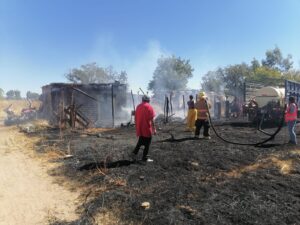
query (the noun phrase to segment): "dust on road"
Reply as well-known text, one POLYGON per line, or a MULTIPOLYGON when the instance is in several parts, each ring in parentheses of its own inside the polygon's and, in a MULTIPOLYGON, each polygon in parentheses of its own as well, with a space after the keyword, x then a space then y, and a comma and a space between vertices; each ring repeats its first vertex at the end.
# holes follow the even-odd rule
POLYGON ((48 224, 52 217, 67 221, 71 221, 77 218, 76 211, 76 201, 79 194, 74 192, 70 192, 58 184, 55 184, 53 179, 47 173, 47 166, 41 162, 31 157, 27 148, 26 141, 27 138, 15 128, 5 127, 0 126, 0 225, 25 225, 48 224))

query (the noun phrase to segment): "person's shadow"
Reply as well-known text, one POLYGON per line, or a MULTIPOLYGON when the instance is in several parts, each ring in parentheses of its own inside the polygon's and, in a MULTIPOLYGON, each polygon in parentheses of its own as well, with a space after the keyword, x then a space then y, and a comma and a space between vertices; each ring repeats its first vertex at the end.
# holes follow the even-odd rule
POLYGON ((103 162, 105 161, 99 162, 94 162, 86 164, 78 168, 78 170, 82 171, 85 170, 91 170, 99 168, 114 168, 128 166, 132 164, 136 163, 136 161, 124 160, 117 160, 119 161, 109 162, 103 162))

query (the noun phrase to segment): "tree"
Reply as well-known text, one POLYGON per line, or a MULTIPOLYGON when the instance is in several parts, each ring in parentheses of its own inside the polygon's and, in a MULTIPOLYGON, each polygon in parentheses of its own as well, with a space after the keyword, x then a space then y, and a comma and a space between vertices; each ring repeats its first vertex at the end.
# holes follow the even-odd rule
POLYGON ((264 66, 260 66, 262 67, 258 67, 254 72, 254 75, 252 76, 250 81, 256 82, 259 83, 266 85, 275 86, 279 86, 283 84, 283 78, 278 70, 270 68, 264 66))
POLYGON ((6 92, 6 98, 10 100, 10 99, 14 99, 15 97, 14 91, 12 90, 10 90, 6 92))
POLYGON ((285 58, 283 58, 281 51, 278 47, 276 47, 272 50, 267 50, 265 54, 266 54, 266 59, 263 59, 262 61, 262 65, 266 67, 271 69, 275 69, 282 72, 286 72, 291 69, 292 69, 293 65, 292 57, 290 54, 285 58))
POLYGON ((116 81, 120 81, 118 82, 123 83, 127 82, 127 75, 125 71, 121 71, 121 73, 116 72, 113 68, 114 67, 110 66, 106 68, 100 67, 95 63, 92 63, 88 64, 82 65, 79 69, 75 68, 70 71, 69 73, 65 74, 65 76, 70 82, 77 83, 87 84, 92 83, 110 83, 116 81))
POLYGON ((12 99, 17 100, 21 99, 21 92, 18 90, 10 90, 6 93, 7 99, 12 100, 12 99))
POLYGON ((244 84, 245 80, 249 78, 253 75, 252 70, 247 64, 243 63, 241 64, 231 65, 225 68, 223 74, 223 80, 227 94, 235 96, 241 96, 244 90, 244 84))
POLYGON ((159 58, 157 62, 157 66, 153 74, 153 78, 148 85, 148 90, 153 91, 154 95, 161 93, 161 91, 168 91, 172 92, 173 91, 182 90, 186 89, 186 84, 187 86, 188 79, 192 77, 193 68, 190 64, 189 60, 185 60, 178 57, 172 56, 170 57, 163 57, 159 58))
POLYGON ((277 46, 274 50, 270 50, 266 51, 266 59, 261 60, 261 64, 256 58, 253 58, 250 65, 244 63, 233 65, 228 66, 224 68, 219 68, 218 70, 209 72, 203 76, 201 85, 204 90, 219 92, 223 90, 226 92, 226 95, 240 96, 243 92, 243 86, 244 82, 252 82, 259 83, 265 85, 276 86, 280 86, 284 85, 284 79, 294 80, 300 82, 300 70, 292 70, 292 65, 293 63, 291 54, 284 59, 280 50, 277 46))
POLYGON ((283 78, 289 80, 293 80, 299 82, 300 82, 300 71, 298 70, 289 70, 289 71, 283 74, 283 78))
POLYGON ((243 92, 244 84, 245 80, 251 78, 253 75, 253 67, 249 66, 245 63, 240 64, 231 65, 224 68, 220 68, 214 71, 210 71, 202 77, 201 87, 206 91, 212 91, 218 93, 227 92, 224 94, 235 96, 241 96, 243 92))
POLYGON ((252 62, 251 60, 251 67, 253 71, 254 71, 261 66, 259 62, 256 58, 253 58, 252 62))
POLYGON ((222 80, 223 74, 223 70, 220 68, 215 71, 210 71, 208 72, 202 77, 201 88, 206 91, 212 91, 217 93, 221 93, 224 91, 223 78, 222 80))
POLYGON ((27 91, 26 96, 27 99, 34 100, 38 100, 40 96, 38 93, 34 93, 34 92, 27 91))
POLYGON ((14 90, 15 94, 15 99, 18 100, 22 99, 21 96, 21 92, 18 90, 14 90))

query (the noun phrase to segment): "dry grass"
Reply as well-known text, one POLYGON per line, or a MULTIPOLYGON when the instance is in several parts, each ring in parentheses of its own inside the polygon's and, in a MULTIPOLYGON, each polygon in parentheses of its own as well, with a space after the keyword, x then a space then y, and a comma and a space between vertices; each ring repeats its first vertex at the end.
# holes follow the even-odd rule
POLYGON ((110 178, 108 182, 109 182, 110 185, 122 187, 120 186, 127 186, 127 182, 124 178, 118 177, 114 178, 110 178))
POLYGON ((32 152, 34 152, 35 147, 36 143, 41 139, 38 137, 27 138, 24 134, 20 133, 18 128, 16 127, 9 127, 11 128, 6 128, 6 132, 10 133, 4 141, 5 147, 11 151, 22 149, 27 149, 31 151, 32 152))
MULTIPOLYGON (((117 168, 98 167, 93 171, 85 172, 76 170, 77 158, 80 163, 101 162, 112 162, 122 159, 127 159, 125 153, 134 147, 136 139, 133 128, 112 130, 108 129, 90 129, 78 132, 64 131, 62 138, 50 128, 51 133, 43 132, 37 132, 41 139, 37 147, 42 149, 46 159, 62 158, 65 154, 72 154, 73 158, 57 161, 62 166, 52 171, 62 183, 67 184, 63 179, 67 179, 71 186, 84 188, 84 193, 81 197, 82 204, 79 209, 82 219, 71 224, 177 224, 221 224, 291 224, 297 220, 298 194, 297 189, 299 185, 296 179, 299 173, 299 160, 300 150, 283 146, 279 148, 264 149, 229 146, 225 145, 217 140, 180 143, 163 143, 153 142, 151 152, 155 161, 145 166, 137 164, 133 164, 127 167, 117 168), (146 211, 140 208, 140 203, 144 201, 151 201, 151 208, 146 211), (114 138, 100 138, 95 135, 87 134, 98 134, 108 130, 102 137, 114 136, 114 138)), ((184 126, 174 128, 175 135, 183 135, 184 126)), ((50 223, 56 225, 66 225, 71 223, 57 222, 50 223)), ((230 135, 233 130, 228 129, 223 132, 230 135)), ((245 132, 241 132, 246 139, 250 135, 245 132)), ((162 133, 160 139, 170 137, 162 133)), ((281 132, 279 141, 286 137, 281 132)))
MULTIPOLYGON (((20 115, 22 109, 28 107, 28 103, 27 100, 7 100, 4 99, 0 100, 0 120, 4 120, 6 118, 6 114, 3 110, 8 107, 8 106, 12 104, 12 109, 16 115, 20 115)), ((32 107, 36 107, 38 109, 40 106, 41 102, 37 101, 33 101, 32 103, 32 107)))
POLYGON ((91 134, 96 134, 107 131, 116 130, 113 128, 89 128, 85 130, 86 133, 91 134))
MULTIPOLYGON (((216 179, 222 177, 234 178, 237 179, 241 177, 244 173, 255 172, 260 169, 262 169, 277 168, 280 172, 281 174, 285 175, 290 173, 290 172, 293 168, 293 160, 289 159, 290 160, 286 160, 280 159, 280 155, 274 155, 260 160, 253 164, 237 168, 232 170, 228 172, 223 172, 219 173, 211 178, 209 179, 216 179)), ((293 154, 300 154, 300 150, 294 150, 290 152, 293 154)))
MULTIPOLYGON (((101 212, 97 214, 94 216, 95 222, 96 224, 101 225, 110 225, 123 224, 121 218, 122 213, 121 211, 116 209, 116 210, 112 211, 114 212, 110 211, 101 212)), ((127 225, 136 225, 136 224, 132 222, 127 225)))

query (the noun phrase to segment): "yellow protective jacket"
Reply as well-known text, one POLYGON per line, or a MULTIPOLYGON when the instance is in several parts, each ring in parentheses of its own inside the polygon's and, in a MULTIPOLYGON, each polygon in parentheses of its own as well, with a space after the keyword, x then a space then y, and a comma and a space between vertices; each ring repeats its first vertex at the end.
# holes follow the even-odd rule
MULTIPOLYGON (((197 109, 197 119, 203 120, 207 120, 208 118, 208 110, 206 105, 206 101, 205 98, 201 98, 196 102, 195 107, 196 111, 197 109)), ((207 102, 209 109, 210 107, 210 106, 207 102)))

